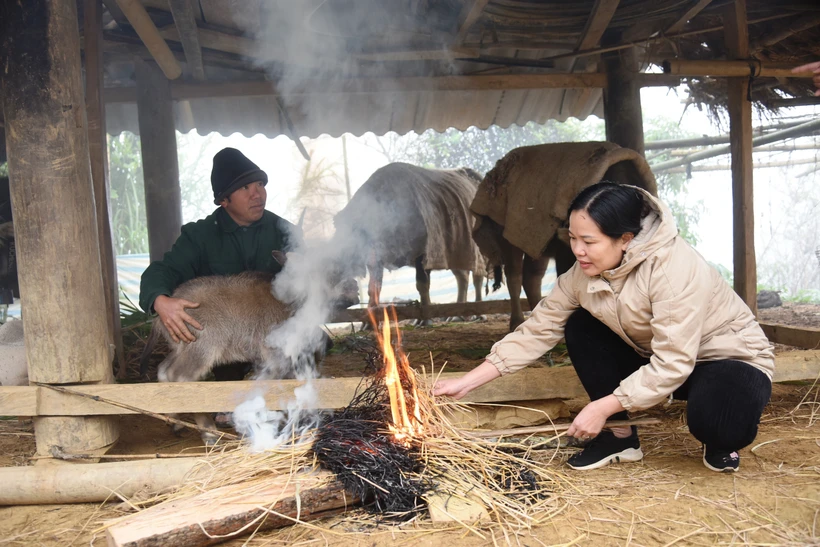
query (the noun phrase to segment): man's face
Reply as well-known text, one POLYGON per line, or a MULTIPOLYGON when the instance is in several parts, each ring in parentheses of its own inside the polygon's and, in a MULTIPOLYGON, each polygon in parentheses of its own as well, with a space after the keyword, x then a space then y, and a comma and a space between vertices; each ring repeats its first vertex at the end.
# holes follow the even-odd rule
POLYGON ((223 200, 220 205, 225 208, 228 213, 235 222, 242 226, 247 226, 262 218, 266 202, 266 191, 263 182, 253 182, 236 190, 223 200))

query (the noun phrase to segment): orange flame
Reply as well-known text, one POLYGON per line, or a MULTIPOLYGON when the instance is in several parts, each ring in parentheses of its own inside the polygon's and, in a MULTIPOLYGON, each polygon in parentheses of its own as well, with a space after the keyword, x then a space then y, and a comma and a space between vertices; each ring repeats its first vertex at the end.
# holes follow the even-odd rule
MULTIPOLYGON (((384 311, 384 318, 380 334, 378 327, 374 329, 382 349, 384 364, 383 372, 385 385, 387 388, 390 401, 391 414, 393 423, 389 427, 395 438, 400 441, 404 441, 421 433, 423 427, 419 408, 417 403, 418 397, 415 375, 410 366, 408 358, 401 348, 401 339, 394 308, 393 319, 396 324, 395 331, 397 342, 395 352, 391 340, 391 323, 388 317, 386 308, 384 311), (405 394, 405 388, 402 382, 403 377, 409 385, 410 401, 405 394)), ((376 326, 373 315, 371 319, 376 326)))

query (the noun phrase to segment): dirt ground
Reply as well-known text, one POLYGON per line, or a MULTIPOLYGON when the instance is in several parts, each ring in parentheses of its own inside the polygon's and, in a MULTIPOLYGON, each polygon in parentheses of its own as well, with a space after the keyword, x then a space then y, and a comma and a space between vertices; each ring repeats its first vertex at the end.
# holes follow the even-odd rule
MULTIPOLYGON (((477 526, 474 533, 457 524, 437 527, 421 520, 399 526, 380 524, 357 509, 312 526, 300 526, 259 534, 250 540, 235 540, 228 545, 341 545, 374 546, 399 544, 432 546, 456 541, 464 545, 725 545, 820 545, 820 387, 811 382, 775 385, 772 399, 762 419, 759 435, 752 445, 741 451, 741 470, 736 474, 715 474, 702 465, 699 443, 687 433, 684 402, 655 408, 634 417, 659 417, 663 423, 641 428, 641 439, 645 457, 643 462, 617 465, 591 472, 573 472, 562 464, 574 449, 536 451, 536 464, 550 466, 567 480, 551 513, 531 528, 511 532, 494 525, 477 526)), ((127 509, 120 504, 76 505, 0 508, 0 545, 105 545, 104 534, 97 529, 106 520, 122 515, 127 509)), ((492 316, 486 322, 437 324, 429 328, 403 328, 404 346, 415 366, 434 364, 450 371, 466 370, 478 364, 493 343, 505 334, 507 316, 492 316)), ((163 424, 146 417, 120 417, 121 440, 111 454, 201 452, 198 435, 173 436, 163 424)), ((371 343, 369 334, 340 332, 324 366, 323 376, 356 376, 366 369, 364 353, 371 343)), ((11 419, 0 419, 0 466, 28 465, 35 451, 32 424, 11 419)), ((820 306, 785 306, 781 309, 761 311, 765 321, 820 326, 820 306)), ((560 347, 534 366, 566 365, 566 356, 560 347)), ((572 411, 579 411, 586 401, 568 401, 572 411)))

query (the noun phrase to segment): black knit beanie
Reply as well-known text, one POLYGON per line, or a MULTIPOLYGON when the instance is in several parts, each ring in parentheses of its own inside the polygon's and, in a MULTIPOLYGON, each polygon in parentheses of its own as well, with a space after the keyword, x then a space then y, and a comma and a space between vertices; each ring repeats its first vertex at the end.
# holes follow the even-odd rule
POLYGON ((214 193, 214 203, 219 205, 223 199, 239 188, 254 182, 262 182, 264 186, 268 181, 267 174, 239 151, 233 148, 225 148, 214 156, 211 177, 212 188, 214 193))

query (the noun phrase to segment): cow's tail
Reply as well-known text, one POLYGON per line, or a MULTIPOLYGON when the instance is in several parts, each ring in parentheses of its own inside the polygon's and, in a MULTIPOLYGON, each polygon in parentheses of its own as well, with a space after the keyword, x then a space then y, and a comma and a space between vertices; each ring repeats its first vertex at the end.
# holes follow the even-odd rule
POLYGON ((492 292, 496 292, 502 286, 503 280, 503 270, 501 265, 496 265, 493 269, 493 277, 492 292))
POLYGON ((147 373, 151 355, 155 346, 160 333, 160 329, 156 323, 160 319, 156 316, 152 328, 144 349, 140 358, 140 372, 141 376, 145 376, 147 373))

